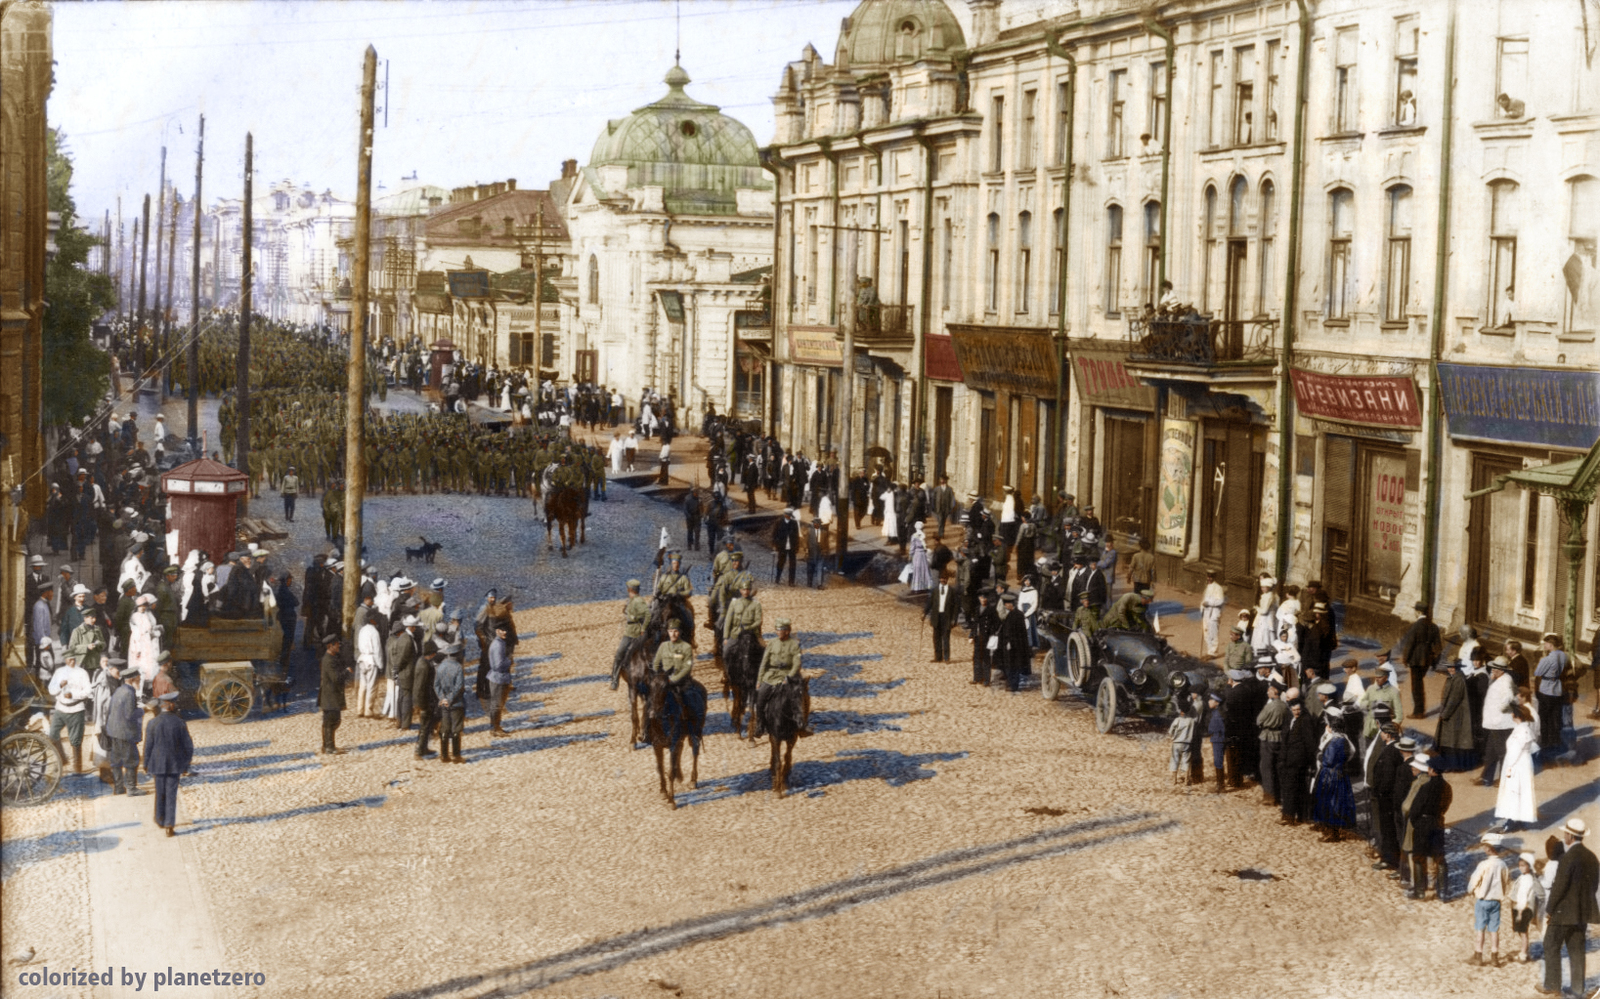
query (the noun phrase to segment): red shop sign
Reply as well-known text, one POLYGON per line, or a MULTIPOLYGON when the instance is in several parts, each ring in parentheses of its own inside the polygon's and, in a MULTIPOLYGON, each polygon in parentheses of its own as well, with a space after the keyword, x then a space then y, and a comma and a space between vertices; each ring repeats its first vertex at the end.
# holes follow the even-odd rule
POLYGON ((1414 381, 1408 376, 1354 376, 1325 374, 1296 368, 1290 371, 1298 409, 1302 415, 1333 421, 1397 429, 1417 430, 1421 427, 1420 407, 1414 381))

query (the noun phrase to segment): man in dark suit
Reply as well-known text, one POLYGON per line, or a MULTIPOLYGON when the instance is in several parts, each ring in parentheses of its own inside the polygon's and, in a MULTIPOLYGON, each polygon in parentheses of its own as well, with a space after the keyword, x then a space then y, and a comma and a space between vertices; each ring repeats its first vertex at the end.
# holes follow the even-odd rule
POLYGON ((703 511, 698 489, 691 489, 685 498, 683 510, 686 528, 687 545, 692 550, 699 550, 699 543, 703 511))
POLYGON ((1557 995, 1561 994, 1561 950, 1565 947, 1570 968, 1571 992, 1587 998, 1595 993, 1586 992, 1586 928, 1589 923, 1600 923, 1600 906, 1595 895, 1600 884, 1600 867, 1595 854, 1581 842, 1587 831, 1584 820, 1574 817, 1560 830, 1566 848, 1547 896, 1547 922, 1544 940, 1544 975, 1542 987, 1535 987, 1540 994, 1557 995))
POLYGON ((774 585, 778 584, 786 563, 788 567, 788 585, 794 586, 799 543, 799 525, 794 516, 794 508, 786 508, 782 517, 773 528, 773 544, 775 555, 774 585))
POLYGON ((1379 732, 1381 743, 1373 752, 1373 758, 1369 766, 1374 836, 1379 859, 1372 867, 1376 870, 1396 870, 1400 864, 1399 851, 1400 836, 1394 820, 1404 793, 1410 786, 1410 768, 1397 745, 1400 737, 1400 728, 1392 722, 1383 725, 1379 732))
POLYGON ((324 652, 320 666, 320 678, 317 705, 322 713, 322 747, 320 752, 324 754, 342 755, 345 751, 335 746, 335 733, 340 724, 345 703, 345 683, 349 674, 340 657, 341 637, 335 632, 323 638, 324 652))
POLYGON ((1424 717, 1426 712, 1425 693, 1423 681, 1429 671, 1437 661, 1443 649, 1443 643, 1439 629, 1432 619, 1429 605, 1423 601, 1413 605, 1419 616, 1406 631, 1396 649, 1397 657, 1411 670, 1412 696, 1412 711, 1409 717, 1416 720, 1424 717))
MULTIPOLYGON (((1449 803, 1449 786, 1441 774, 1438 761, 1423 752, 1412 757, 1411 768, 1417 772, 1420 785, 1411 796, 1411 802, 1405 817, 1408 825, 1406 836, 1409 842, 1412 859, 1412 882, 1406 898, 1421 899, 1432 893, 1436 898, 1448 886, 1448 868, 1444 846, 1444 819, 1449 803), (1434 863, 1434 892, 1429 889, 1427 863, 1431 858, 1434 863)), ((1402 849, 1407 845, 1403 839, 1402 849)))
POLYGON ((923 617, 930 622, 933 632, 933 662, 950 662, 950 633, 955 625, 961 602, 960 595, 951 581, 951 573, 942 573, 940 580, 930 591, 923 617))
POLYGON ((1002 598, 997 647, 994 658, 1002 670, 1007 690, 1014 693, 1019 690, 1021 677, 1030 672, 1031 652, 1025 616, 1017 609, 1017 594, 1008 591, 1002 598))
POLYGON ((391 626, 391 635, 386 644, 386 669, 389 680, 396 690, 395 705, 396 728, 409 731, 413 710, 413 693, 414 669, 421 645, 413 635, 420 627, 420 621, 413 615, 394 622, 391 626))
POLYGON ((155 822, 170 837, 175 835, 176 800, 180 777, 188 772, 192 763, 194 746, 186 724, 177 713, 177 692, 162 695, 160 713, 147 724, 144 735, 144 770, 153 777, 155 793, 155 822))
POLYGON ((1259 732, 1255 719, 1260 710, 1256 703, 1252 676, 1245 670, 1231 670, 1228 677, 1231 682, 1224 695, 1223 708, 1226 742, 1226 760, 1228 772, 1228 787, 1240 788, 1250 770, 1252 744, 1259 744, 1259 732))
POLYGON ((971 632, 972 636, 973 676, 971 684, 987 686, 990 681, 994 650, 998 648, 1000 623, 994 604, 994 592, 985 588, 978 595, 980 605, 973 616, 971 632))
POLYGON ((1278 784, 1281 813, 1280 825, 1299 825, 1309 811, 1308 805, 1310 772, 1317 759, 1320 735, 1317 723, 1305 710, 1301 699, 1297 697, 1290 702, 1290 717, 1285 724, 1281 750, 1278 784))

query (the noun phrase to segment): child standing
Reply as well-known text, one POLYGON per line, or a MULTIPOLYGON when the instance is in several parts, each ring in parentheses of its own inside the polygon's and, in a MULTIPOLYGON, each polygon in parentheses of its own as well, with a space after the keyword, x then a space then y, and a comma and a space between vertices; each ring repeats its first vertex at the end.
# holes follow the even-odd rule
POLYGON ((1169 735, 1171 739, 1171 752, 1169 768, 1172 774, 1174 788, 1188 784, 1192 745, 1198 720, 1198 705, 1189 699, 1184 705, 1169 727, 1169 735))
POLYGON ((1211 743, 1213 758, 1213 764, 1216 776, 1216 793, 1225 792, 1225 770, 1224 763, 1226 738, 1221 705, 1223 698, 1221 691, 1211 691, 1208 700, 1208 720, 1207 735, 1211 743))
POLYGON ((1485 943, 1493 940, 1492 965, 1498 968, 1501 964, 1498 946, 1500 921, 1502 904, 1509 894, 1509 871, 1499 855, 1503 839, 1499 833, 1485 833, 1481 840, 1486 856, 1477 866, 1469 880, 1468 891, 1474 898, 1474 929, 1476 933, 1474 953, 1468 964, 1483 965, 1485 943))
POLYGON ((1531 959, 1529 952, 1529 931, 1532 924, 1537 921, 1545 899, 1544 887, 1534 869, 1535 857, 1532 852, 1523 852, 1518 859, 1519 875, 1513 884, 1510 896, 1513 920, 1513 930, 1520 939, 1520 950, 1515 959, 1522 963, 1529 963, 1531 959))

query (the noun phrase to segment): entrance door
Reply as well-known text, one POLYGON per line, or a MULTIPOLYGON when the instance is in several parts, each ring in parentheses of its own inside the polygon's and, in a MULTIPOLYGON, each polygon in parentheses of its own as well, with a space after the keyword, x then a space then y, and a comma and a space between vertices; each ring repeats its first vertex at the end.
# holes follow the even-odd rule
POLYGON ((948 474, 948 459, 951 441, 951 430, 953 399, 953 388, 941 386, 935 388, 935 417, 934 440, 934 484, 938 478, 948 474))
POLYGON ((1105 421, 1106 431, 1105 485, 1106 507, 1100 520, 1108 528, 1125 534, 1142 531, 1145 525, 1145 436, 1147 420, 1107 416, 1105 421))
POLYGON ((978 493, 984 497, 992 497, 997 490, 995 481, 997 432, 995 416, 995 411, 992 405, 986 405, 981 411, 980 426, 978 493))
POLYGON ((863 439, 865 448, 869 448, 881 445, 879 432, 881 396, 881 378, 876 375, 868 375, 860 380, 863 386, 862 399, 863 439))
MULTIPOLYGON (((1521 579, 1519 551, 1523 498, 1521 490, 1505 489, 1473 499, 1469 521, 1469 561, 1467 583, 1467 610, 1470 623, 1504 629, 1514 623, 1521 579)), ((1521 462, 1499 456, 1475 455, 1473 463, 1473 490, 1486 488, 1495 476, 1520 470, 1521 462)))
POLYGON ((1326 438, 1323 469, 1324 489, 1324 529, 1322 578, 1334 602, 1348 602, 1351 593, 1354 477, 1354 442, 1349 438, 1329 434, 1326 438))
POLYGON ((1260 514, 1260 495, 1265 465, 1254 451, 1252 426, 1246 423, 1220 425, 1208 424, 1202 457, 1201 511, 1201 548, 1203 561, 1219 566, 1227 582, 1250 586, 1260 514))

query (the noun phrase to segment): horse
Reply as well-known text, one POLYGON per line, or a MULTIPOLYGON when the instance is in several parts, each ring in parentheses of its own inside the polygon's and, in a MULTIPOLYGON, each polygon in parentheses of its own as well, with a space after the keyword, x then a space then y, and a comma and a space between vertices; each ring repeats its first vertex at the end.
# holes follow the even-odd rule
POLYGON ((647 696, 645 719, 646 734, 655 752, 660 790, 673 809, 677 808, 675 797, 676 783, 684 778, 681 772, 681 751, 685 739, 689 741, 692 753, 691 788, 698 787, 698 757, 703 737, 707 696, 704 686, 692 678, 680 687, 673 690, 664 673, 651 672, 646 682, 647 696), (670 775, 664 754, 670 749, 670 775))
POLYGON ((406 561, 420 560, 427 564, 434 563, 436 554, 444 547, 442 543, 431 542, 424 536, 419 536, 423 544, 416 548, 405 547, 405 553, 406 561))
POLYGON ((753 719, 760 731, 768 736, 771 750, 769 769, 774 794, 781 799, 785 795, 788 777, 792 766, 792 751, 798 737, 803 711, 803 680, 792 679, 784 683, 770 686, 756 698, 752 711, 753 719))
POLYGON ((547 529, 547 550, 553 549, 552 529, 558 522, 560 527, 561 555, 566 558, 569 549, 586 542, 587 490, 580 487, 563 486, 553 488, 544 495, 544 517, 547 529))
POLYGON ((646 625, 645 644, 651 657, 660 644, 668 640, 668 623, 677 621, 680 628, 680 637, 691 645, 695 646, 694 615, 692 606, 688 600, 680 597, 656 597, 651 600, 650 617, 646 625))
POLYGON ((343 534, 344 526, 344 505, 345 491, 342 485, 329 486, 320 499, 326 538, 336 544, 343 534))
POLYGON ((739 739, 754 738, 755 717, 752 709, 751 731, 744 731, 743 719, 747 703, 753 702, 759 670, 765 647, 757 633, 746 629, 725 646, 721 659, 723 678, 723 698, 732 702, 730 708, 730 725, 739 739))

